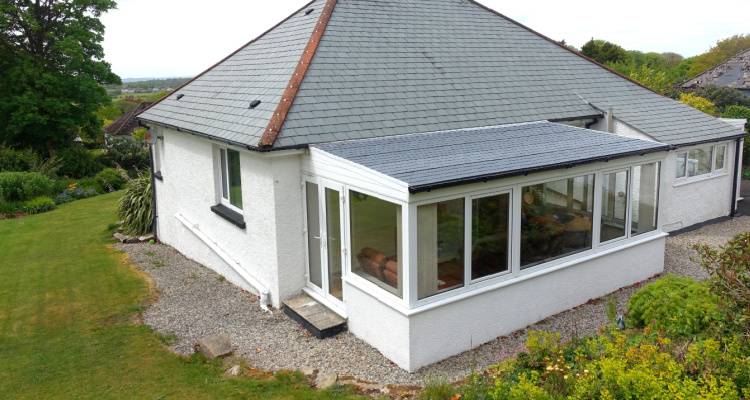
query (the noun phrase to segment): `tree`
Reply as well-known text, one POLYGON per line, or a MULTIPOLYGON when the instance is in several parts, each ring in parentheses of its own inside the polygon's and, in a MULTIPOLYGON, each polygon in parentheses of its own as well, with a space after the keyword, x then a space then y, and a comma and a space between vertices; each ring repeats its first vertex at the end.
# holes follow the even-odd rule
POLYGON ((687 72, 689 77, 694 77, 720 64, 745 50, 750 49, 750 34, 745 35, 736 35, 720 41, 707 52, 698 56, 694 57, 692 64, 687 72))
POLYGON ((727 87, 709 86, 695 90, 696 95, 709 99, 718 107, 722 110, 731 105, 738 105, 750 107, 750 97, 746 96, 737 89, 727 87))
POLYGON ((675 91, 674 86, 665 72, 662 70, 655 69, 645 65, 642 66, 631 71, 629 77, 654 91, 667 96, 675 96, 675 91))
POLYGON ((625 62, 628 57, 627 53, 621 46, 606 41, 592 39, 581 48, 581 52, 588 57, 593 59, 602 64, 625 62))
POLYGON ((717 113, 716 106, 709 100, 699 96, 689 93, 681 93, 679 97, 679 101, 683 103, 699 110, 705 113, 715 116, 717 113))
POLYGON ((104 27, 99 19, 101 14, 115 7, 115 0, 3 0, 0 4, 0 143, 16 147, 33 147, 40 151, 51 153, 57 148, 70 146, 76 136, 91 137, 100 132, 101 124, 95 112, 110 101, 102 84, 121 82, 111 70, 110 65, 103 60, 104 54, 102 46, 104 27))

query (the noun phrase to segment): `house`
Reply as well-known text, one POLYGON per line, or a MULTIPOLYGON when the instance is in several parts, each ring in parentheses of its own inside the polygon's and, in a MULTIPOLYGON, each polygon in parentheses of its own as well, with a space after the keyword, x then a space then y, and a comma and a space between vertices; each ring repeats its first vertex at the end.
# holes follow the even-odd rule
POLYGON ((109 143, 110 139, 114 137, 126 137, 131 138, 133 132, 140 127, 137 116, 152 105, 154 102, 139 102, 133 110, 127 112, 114 121, 109 125, 104 128, 105 139, 105 143, 109 143))
POLYGON ((160 240, 260 296, 262 306, 279 307, 302 292, 315 304, 346 319, 348 329, 410 372, 661 272, 667 233, 735 213, 742 130, 651 91, 508 18, 471 0, 315 0, 139 115, 154 135, 158 235, 160 240))
POLYGON ((682 84, 683 89, 690 90, 712 86, 733 88, 738 90, 750 98, 750 49, 743 51, 721 64, 689 80, 682 84))

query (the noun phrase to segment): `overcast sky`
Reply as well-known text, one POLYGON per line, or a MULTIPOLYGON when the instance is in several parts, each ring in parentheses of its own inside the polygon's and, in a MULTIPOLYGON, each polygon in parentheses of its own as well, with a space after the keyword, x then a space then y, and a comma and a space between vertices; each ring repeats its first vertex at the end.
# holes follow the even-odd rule
MULTIPOLYGON (((104 46, 107 60, 112 64, 114 72, 124 78, 147 77, 187 77, 196 75, 272 26, 308 2, 307 0, 191 0, 118 0, 118 8, 103 16, 106 32, 104 46)), ((738 33, 750 33, 750 0, 716 0, 693 7, 690 2, 679 0, 631 0, 625 1, 575 0, 562 1, 546 0, 479 0, 484 4, 556 40, 565 39, 568 43, 579 47, 592 37, 613 41, 628 49, 662 52, 673 51, 686 56, 692 56, 706 51, 718 40, 738 33)))

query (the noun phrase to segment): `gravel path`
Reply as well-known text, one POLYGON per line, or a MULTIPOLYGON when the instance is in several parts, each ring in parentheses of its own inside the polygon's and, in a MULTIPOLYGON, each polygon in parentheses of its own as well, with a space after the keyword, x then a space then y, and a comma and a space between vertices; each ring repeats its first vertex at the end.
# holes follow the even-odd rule
MULTIPOLYGON (((182 355, 192 353, 192 345, 201 337, 222 332, 228 334, 237 348, 236 354, 245 358, 253 366, 267 370, 312 368, 341 375, 352 375, 360 379, 386 384, 420 384, 433 377, 439 377, 452 381, 461 379, 474 370, 480 370, 514 355, 523 348, 527 330, 518 331, 508 336, 501 337, 474 349, 421 369, 415 373, 409 373, 399 368, 366 343, 347 332, 325 340, 317 340, 278 310, 271 313, 263 312, 252 295, 227 282, 216 273, 186 258, 170 247, 162 245, 138 244, 125 244, 116 246, 129 254, 134 263, 152 277, 159 292, 158 300, 144 313, 144 322, 162 333, 176 335, 177 341, 171 348, 182 355)), ((695 243, 722 244, 737 233, 750 230, 750 217, 741 217, 708 226, 667 239, 665 270, 669 272, 701 279, 705 277, 698 264, 690 259, 696 254, 689 247, 695 243)), ((621 311, 628 299, 642 283, 548 318, 526 329, 557 331, 566 339, 593 334, 607 322, 605 308, 609 298, 615 298, 621 311)))

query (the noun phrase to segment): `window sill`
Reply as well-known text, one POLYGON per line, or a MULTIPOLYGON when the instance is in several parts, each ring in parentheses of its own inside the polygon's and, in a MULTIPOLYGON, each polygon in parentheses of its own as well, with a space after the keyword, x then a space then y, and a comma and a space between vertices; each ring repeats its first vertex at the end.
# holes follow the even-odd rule
POLYGON ((686 178, 675 178, 673 183, 673 187, 679 187, 695 183, 722 177, 728 176, 728 173, 725 171, 720 171, 716 173, 706 174, 698 176, 686 178))
POLYGON ((163 177, 161 171, 158 171, 153 174, 154 178, 158 179, 159 181, 163 181, 163 177))
POLYGON ((214 213, 241 229, 245 229, 246 226, 243 215, 221 204, 217 204, 219 205, 212 206, 211 209, 214 213))

